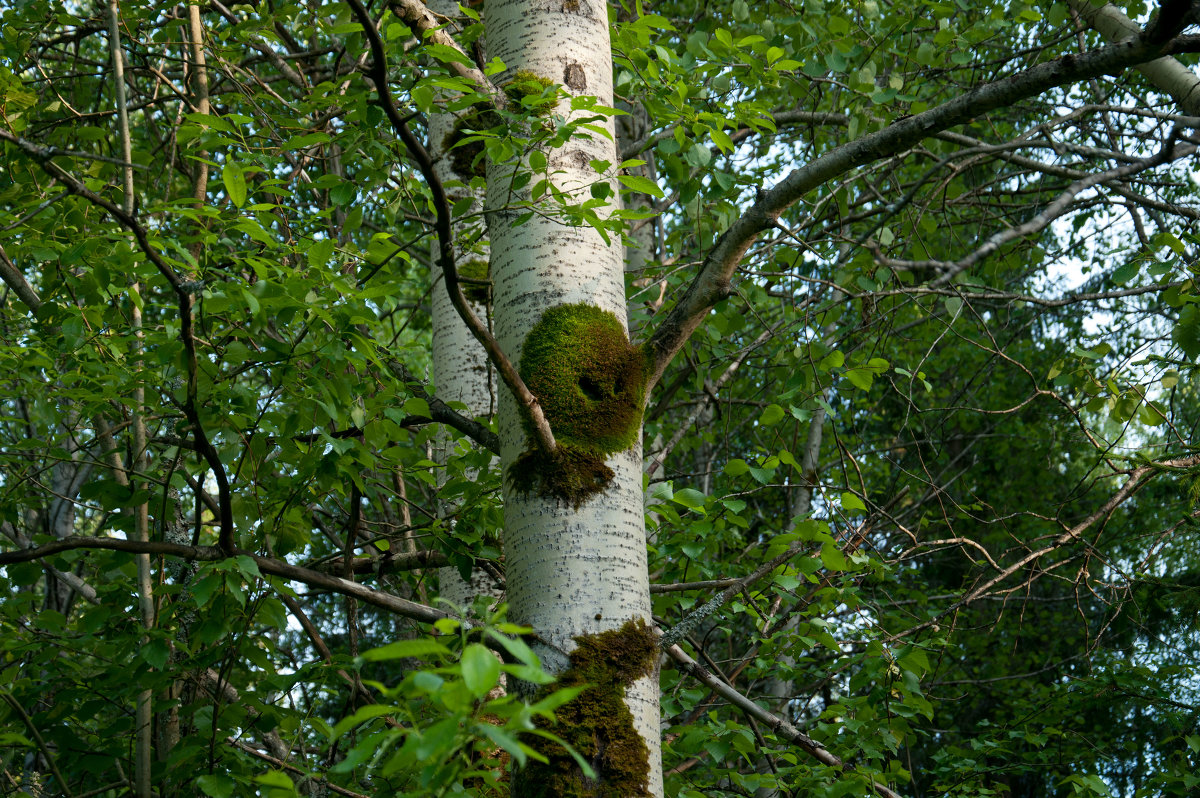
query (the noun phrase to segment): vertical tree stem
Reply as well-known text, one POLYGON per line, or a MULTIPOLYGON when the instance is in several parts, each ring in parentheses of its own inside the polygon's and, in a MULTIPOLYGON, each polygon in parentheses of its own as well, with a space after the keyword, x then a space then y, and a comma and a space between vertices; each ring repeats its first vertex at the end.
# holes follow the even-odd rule
MULTIPOLYGON (((133 216, 135 204, 131 142, 125 87, 124 64, 119 28, 119 0, 109 0, 109 40, 113 66, 113 80, 122 156, 124 163, 124 189, 123 208, 126 214, 133 216)), ((152 718, 152 691, 146 689, 139 692, 136 701, 136 742, 134 792, 139 798, 149 798, 151 794, 152 718)), ((146 432, 144 418, 144 389, 139 383, 134 391, 132 474, 145 473, 146 432)), ((137 586, 143 624, 148 632, 153 626, 155 618, 149 554, 138 554, 136 558, 138 571, 137 586)), ((131 322, 135 338, 135 374, 141 373, 142 319, 139 285, 135 282, 130 286, 131 322)), ((143 502, 135 508, 135 539, 140 542, 148 542, 148 502, 143 502)), ((149 640, 143 637, 143 645, 149 640)))

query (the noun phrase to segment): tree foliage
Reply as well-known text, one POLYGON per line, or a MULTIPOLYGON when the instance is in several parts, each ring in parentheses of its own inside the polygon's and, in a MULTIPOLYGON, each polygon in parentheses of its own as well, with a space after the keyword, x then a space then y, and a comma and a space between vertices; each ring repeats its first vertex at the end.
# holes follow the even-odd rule
MULTIPOLYGON (((508 795, 511 771, 548 757, 596 777, 570 723, 589 684, 552 681, 502 607, 439 604, 437 566, 504 572, 495 422, 441 401, 430 375, 428 288, 448 249, 442 219, 476 214, 470 199, 450 205, 422 159, 429 115, 465 111, 449 154, 484 186, 483 164, 512 162, 513 217, 596 227, 614 244, 651 241, 628 273, 632 372, 646 364, 646 513, 655 620, 666 636, 661 678, 667 796, 863 795, 876 788, 910 796, 1189 796, 1200 787, 1200 545, 1199 263, 1195 3, 1123 4, 1144 31, 1115 44, 1090 27, 1094 3, 912 1, 622 4, 610 7, 618 111, 575 91, 570 118, 548 112, 564 87, 526 80, 516 87, 479 82, 504 70, 486 56, 480 4, 463 4, 457 26, 430 34, 418 2, 119 3, 114 37, 109 4, 6 2, 0 23, 0 794, 117 796, 149 784, 158 795, 508 795), (559 188, 545 155, 615 114, 639 121, 582 196, 559 188), (1194 73, 1189 96, 1137 68, 1165 55, 1194 73), (444 463, 432 453, 439 427, 452 439, 444 463)), ((488 279, 478 239, 449 242, 469 288, 488 279)))

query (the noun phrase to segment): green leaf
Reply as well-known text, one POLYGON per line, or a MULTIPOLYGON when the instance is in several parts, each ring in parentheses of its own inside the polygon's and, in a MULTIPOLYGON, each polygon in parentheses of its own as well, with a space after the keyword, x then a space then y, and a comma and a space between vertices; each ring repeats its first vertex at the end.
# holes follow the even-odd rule
POLYGON ((233 779, 228 776, 219 774, 207 774, 196 777, 194 784, 201 789, 205 795, 211 798, 231 798, 238 785, 233 779))
POLYGON ((619 175, 617 179, 624 186, 631 190, 661 198, 665 196, 661 188, 652 180, 643 176, 637 175, 619 175))
POLYGON ((485 696, 497 685, 501 669, 501 663, 494 653, 479 643, 471 643, 464 650, 461 662, 462 673, 464 682, 469 690, 479 699, 485 696))
POLYGON ((859 367, 850 369, 844 372, 844 376, 856 387, 865 391, 869 390, 873 384, 874 372, 867 368, 859 367))
POLYGON ((725 464, 723 471, 730 476, 739 476, 749 472, 749 467, 745 460, 738 458, 733 458, 725 464))
POLYGON ((169 647, 165 641, 160 639, 152 639, 145 645, 141 647, 140 654, 143 659, 154 668, 161 670, 167 662, 170 652, 169 647))
POLYGON ((366 651, 360 656, 366 661, 370 662, 409 658, 427 657, 431 655, 447 656, 451 653, 444 645, 430 638, 415 638, 415 639, 398 641, 366 651))
POLYGON ((418 397, 413 397, 405 400, 403 407, 405 413, 416 417, 425 418, 431 417, 431 410, 428 403, 425 399, 418 397))
POLYGON ((765 426, 771 426, 782 420, 786 414, 785 410, 778 404, 769 404, 763 411, 758 422, 765 426))
POLYGON ((852 512, 856 510, 867 511, 866 505, 856 494, 844 491, 841 495, 841 505, 843 509, 848 512, 852 512))
POLYGON ((694 510, 700 510, 704 508, 706 500, 706 495, 697 490, 688 488, 684 488, 674 492, 672 499, 674 502, 694 510))
POLYGON ((393 707, 376 704, 372 704, 360 708, 351 715, 339 721, 333 728, 330 735, 331 741, 339 738, 351 729, 361 724, 380 717, 391 714, 395 711, 393 707))
POLYGON ((228 160, 222 172, 222 180, 229 198, 236 207, 241 208, 245 203, 247 196, 247 186, 244 172, 238 164, 228 160))
POLYGON ((1141 262, 1137 259, 1131 259, 1116 269, 1111 276, 1112 281, 1117 285, 1124 285, 1137 276, 1140 270, 1141 262))

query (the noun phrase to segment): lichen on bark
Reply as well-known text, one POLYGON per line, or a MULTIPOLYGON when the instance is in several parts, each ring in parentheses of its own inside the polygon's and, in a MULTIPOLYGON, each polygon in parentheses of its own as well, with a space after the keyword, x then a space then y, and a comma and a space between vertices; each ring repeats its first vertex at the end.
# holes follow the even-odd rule
POLYGON ((536 798, 633 798, 650 795, 648 783, 650 765, 648 748, 634 725, 633 716, 625 702, 626 689, 638 679, 654 674, 658 648, 654 631, 640 618, 625 622, 620 628, 575 638, 577 647, 570 655, 570 667, 560 675, 553 688, 582 687, 584 691, 555 712, 557 723, 547 728, 571 746, 590 765, 595 778, 588 777, 571 754, 561 746, 539 736, 532 745, 549 761, 531 761, 514 775, 514 795, 536 798))
MULTIPOLYGON (((552 455, 531 447, 509 469, 510 482, 517 491, 555 497, 577 507, 607 486, 614 475, 605 463, 606 455, 628 449, 636 443, 640 434, 645 384, 646 364, 644 352, 630 343, 617 316, 590 304, 561 305, 547 310, 525 339, 520 366, 521 377, 539 403, 559 446, 552 455)), ((527 436, 533 438, 532 422, 525 420, 527 436)))

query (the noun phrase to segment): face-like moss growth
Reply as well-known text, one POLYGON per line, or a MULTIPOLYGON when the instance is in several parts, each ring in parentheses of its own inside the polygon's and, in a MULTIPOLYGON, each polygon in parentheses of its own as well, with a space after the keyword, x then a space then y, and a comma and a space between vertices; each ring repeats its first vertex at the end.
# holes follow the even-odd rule
POLYGON ((463 293, 469 301, 479 304, 487 304, 490 299, 490 266, 488 261, 481 259, 473 259, 458 265, 458 275, 463 293))
POLYGON ((486 162, 484 157, 485 141, 481 137, 468 140, 474 133, 486 131, 503 124, 500 116, 493 108, 474 106, 459 118, 451 132, 445 136, 443 147, 456 174, 468 178, 473 176, 486 177, 486 162))
POLYGON ((575 638, 578 647, 570 656, 571 665, 559 678, 554 687, 586 687, 577 697, 556 711, 557 724, 549 727, 551 732, 561 736, 592 767, 597 779, 586 778, 574 758, 560 746, 542 738, 532 738, 534 747, 549 760, 545 764, 530 759, 525 769, 515 773, 513 794, 538 798, 626 798, 648 795, 649 753, 644 741, 633 726, 633 718, 624 700, 627 687, 637 679, 653 673, 657 648, 656 637, 642 619, 628 621, 619 629, 575 638))
MULTIPOLYGON (((605 455, 627 449, 636 443, 640 430, 645 381, 645 353, 630 344, 616 315, 589 304, 562 305, 548 310, 526 336, 519 374, 531 392, 537 397, 561 450, 551 457, 529 450, 508 470, 511 483, 518 492, 534 492, 566 501, 577 507, 607 486, 614 473, 604 463, 605 455)), ((526 418, 527 434, 534 433, 526 418)))
POLYGON ((614 314, 591 305, 576 304, 553 307, 545 313, 526 338, 520 365, 521 377, 539 401, 557 440, 604 454, 621 451, 633 445, 639 432, 644 394, 645 360, 641 351, 630 344, 620 322, 614 314))
POLYGON ((503 88, 510 101, 521 108, 525 108, 538 116, 547 116, 552 113, 557 102, 557 93, 547 93, 548 89, 556 85, 554 81, 527 70, 517 70, 510 81, 505 84, 503 88))

